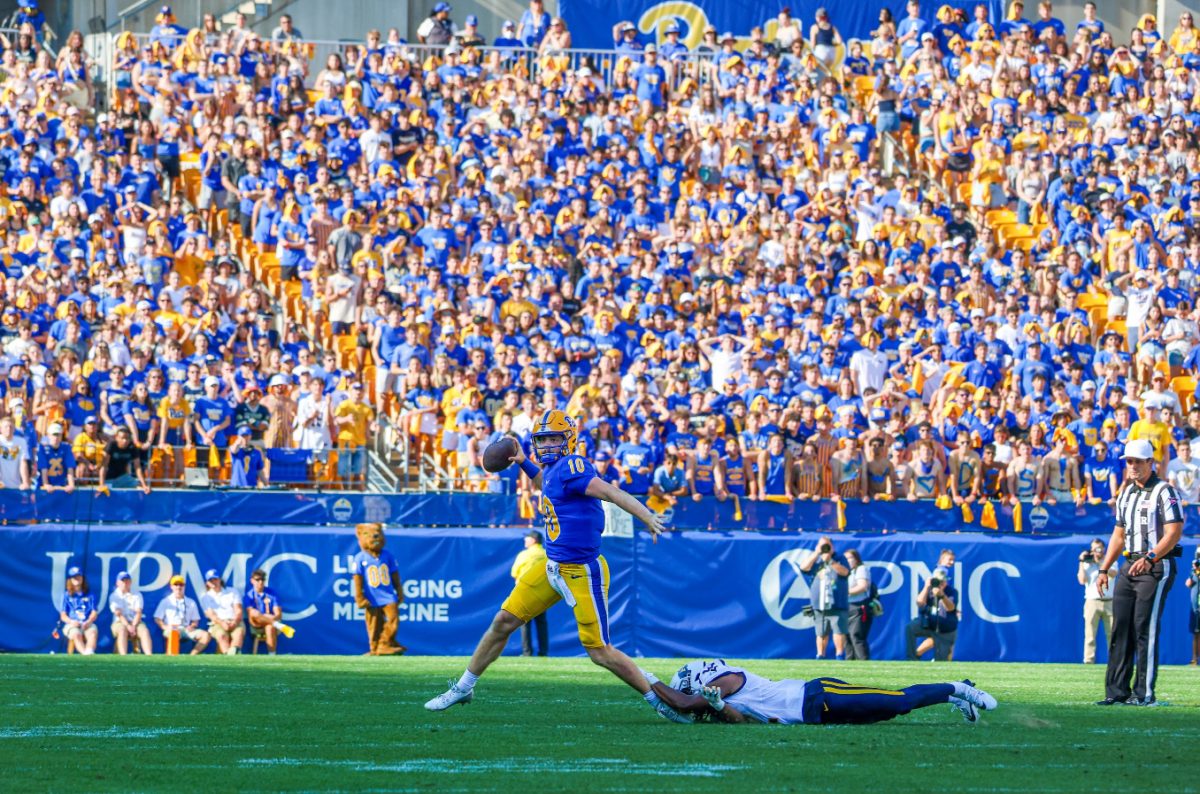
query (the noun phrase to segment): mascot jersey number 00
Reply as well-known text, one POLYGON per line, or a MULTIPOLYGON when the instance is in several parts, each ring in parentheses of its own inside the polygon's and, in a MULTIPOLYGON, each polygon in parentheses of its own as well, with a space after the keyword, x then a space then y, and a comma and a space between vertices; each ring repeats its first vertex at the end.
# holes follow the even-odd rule
POLYGON ((395 640, 399 625, 399 605, 403 600, 403 588, 394 556, 384 548, 385 540, 383 525, 379 523, 363 523, 355 526, 360 551, 355 557, 352 564, 354 593, 357 606, 364 610, 369 644, 369 655, 396 655, 404 653, 407 649, 395 640))

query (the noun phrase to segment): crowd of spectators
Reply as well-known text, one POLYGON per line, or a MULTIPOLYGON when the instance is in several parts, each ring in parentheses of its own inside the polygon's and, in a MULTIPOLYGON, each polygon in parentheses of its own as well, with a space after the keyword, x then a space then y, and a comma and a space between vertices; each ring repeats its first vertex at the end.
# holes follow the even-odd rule
POLYGON ((653 42, 625 21, 614 26, 611 58, 573 56, 570 32, 536 0, 491 46, 440 2, 409 44, 396 28, 312 63, 313 49, 289 17, 265 40, 242 19, 224 31, 211 16, 189 31, 164 7, 150 36, 118 38, 108 113, 92 113, 78 79, 90 66, 77 33, 52 58, 31 33, 3 51, 0 138, 7 280, 0 302, 0 478, 6 486, 72 487, 81 480, 146 486, 151 467, 172 476, 198 461, 245 486, 271 482, 260 448, 336 455, 344 479, 361 476, 364 446, 386 416, 404 444, 479 490, 529 489, 516 472, 485 475, 480 452, 499 433, 526 437, 539 411, 561 407, 579 420, 581 448, 614 483, 667 502, 682 498, 1110 501, 1123 477, 1122 446, 1132 438, 1152 438, 1161 468, 1192 502, 1200 492, 1191 446, 1200 435, 1200 407, 1193 407, 1200 343, 1195 287, 1200 268, 1200 34, 1186 10, 1168 32, 1149 14, 1131 31, 1110 30, 1091 7, 1072 30, 1042 1, 1031 20, 1018 0, 996 21, 984 6, 940 8, 927 25, 915 0, 898 23, 884 10, 871 39, 843 41, 833 10, 802 21, 787 12, 741 39, 709 28, 693 53, 673 23, 653 42))

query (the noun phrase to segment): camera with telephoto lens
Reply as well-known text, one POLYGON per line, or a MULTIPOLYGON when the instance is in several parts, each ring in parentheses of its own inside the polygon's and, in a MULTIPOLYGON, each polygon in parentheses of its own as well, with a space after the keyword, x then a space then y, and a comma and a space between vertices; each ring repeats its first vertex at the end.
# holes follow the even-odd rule
POLYGON ((828 553, 832 551, 832 545, 828 542, 822 542, 818 548, 819 553, 823 554, 828 553))
POLYGON ((922 629, 937 631, 939 624, 939 602, 941 598, 945 581, 940 574, 935 572, 929 581, 930 597, 920 615, 922 629))
POLYGON ((1091 561, 1092 557, 1092 553, 1090 549, 1086 549, 1081 553, 1079 558, 1080 562, 1087 562, 1091 561))

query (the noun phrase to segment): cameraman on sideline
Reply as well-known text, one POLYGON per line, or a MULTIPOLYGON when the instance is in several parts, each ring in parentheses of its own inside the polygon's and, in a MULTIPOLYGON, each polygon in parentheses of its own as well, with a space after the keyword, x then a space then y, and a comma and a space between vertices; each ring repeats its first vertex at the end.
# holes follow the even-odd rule
POLYGON ((1200 657, 1200 548, 1197 548, 1192 564, 1191 573, 1185 584, 1188 589, 1190 610, 1189 619, 1189 629, 1192 636, 1192 656, 1190 664, 1196 666, 1200 657))
POLYGON ((873 587, 870 571, 863 563, 859 551, 852 549, 844 553, 850 565, 850 576, 848 582, 849 609, 848 620, 848 640, 846 648, 846 658, 850 660, 861 660, 865 661, 870 659, 869 632, 874 619, 871 604, 873 587))
POLYGON ((850 569, 844 556, 834 551, 833 545, 829 537, 822 537, 816 548, 799 567, 809 584, 816 632, 816 658, 824 660, 829 633, 833 633, 834 646, 837 660, 844 660, 848 626, 848 581, 850 569))
POLYGON ((958 591, 949 582, 949 575, 955 561, 954 552, 945 548, 940 554, 938 564, 916 600, 919 613, 906 627, 906 652, 908 660, 917 660, 933 646, 935 661, 948 661, 952 658, 958 623, 957 606, 958 591), (920 636, 926 639, 916 648, 915 640, 920 636))
MULTIPOLYGON (((1083 664, 1095 664, 1097 630, 1098 624, 1103 623, 1106 643, 1111 640, 1113 615, 1111 599, 1111 591, 1101 594, 1096 586, 1096 582, 1106 547, 1102 539, 1093 539, 1089 549, 1081 553, 1077 574, 1077 580, 1085 589, 1084 619, 1085 625, 1084 654, 1083 664)), ((1115 576, 1115 570, 1110 570, 1108 574, 1110 578, 1115 576)))

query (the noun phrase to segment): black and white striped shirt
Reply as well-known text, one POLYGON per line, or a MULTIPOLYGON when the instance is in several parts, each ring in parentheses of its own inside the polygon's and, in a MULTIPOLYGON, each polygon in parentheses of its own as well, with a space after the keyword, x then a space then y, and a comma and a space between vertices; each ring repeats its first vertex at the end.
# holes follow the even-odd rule
POLYGON ((1132 481, 1124 486, 1116 502, 1116 525, 1125 531, 1125 551, 1129 554, 1145 554, 1153 550, 1162 537, 1165 524, 1176 522, 1182 523, 1184 519, 1179 495, 1175 488, 1152 473, 1143 487, 1132 481))

